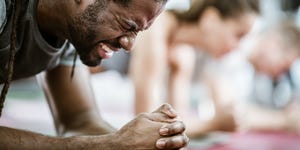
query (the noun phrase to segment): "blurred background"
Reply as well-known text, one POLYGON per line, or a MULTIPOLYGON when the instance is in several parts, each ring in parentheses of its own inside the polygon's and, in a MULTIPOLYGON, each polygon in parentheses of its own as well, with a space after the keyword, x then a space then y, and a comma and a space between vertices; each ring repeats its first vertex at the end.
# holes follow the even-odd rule
MULTIPOLYGON (((244 23, 236 24, 221 17, 221 20, 227 28, 221 28, 212 22, 217 20, 207 10, 208 22, 204 23, 221 32, 215 33, 211 32, 212 41, 207 41, 211 36, 206 36, 200 41, 201 45, 187 43, 181 44, 174 49, 181 52, 178 57, 176 53, 159 51, 159 54, 150 54, 141 50, 147 44, 159 45, 153 40, 146 39, 146 44, 137 40, 136 50, 130 54, 123 52, 116 53, 112 60, 105 60, 100 67, 90 68, 92 84, 98 107, 103 118, 115 127, 120 128, 140 112, 148 112, 163 103, 167 102, 172 104, 186 122, 188 133, 192 139, 190 145, 190 150, 211 149, 236 149, 287 150, 300 149, 300 60, 300 0, 258 0, 260 9, 255 21, 247 31, 243 32, 248 24, 244 23), (150 57, 150 62, 160 62, 157 58, 163 56, 171 62, 162 62, 157 65, 172 67, 160 68, 165 75, 158 79, 150 76, 151 72, 144 75, 142 69, 149 69, 145 60, 150 57), (184 73, 190 72, 181 82, 178 86, 171 84, 173 56, 179 59, 176 63, 182 64, 184 73), (226 46, 223 41, 230 39, 229 32, 234 32, 238 38, 235 46, 226 46), (215 45, 223 45, 223 51, 219 53, 214 50, 215 45), (174 98, 170 89, 177 89, 174 98), (146 91, 150 97, 144 97, 146 91), (148 81, 157 85, 149 85, 148 81), (150 88, 144 90, 145 86, 150 88), (147 98, 151 100, 143 101, 147 98)), ((0 125, 14 127, 54 136, 56 133, 50 110, 43 92, 36 78, 37 77, 16 81, 12 84, 5 105, 3 114, 0 120, 0 125)), ((170 0, 165 8, 169 11, 185 12, 204 1, 208 4, 218 3, 218 0, 170 0)), ((221 0, 224 4, 231 5, 232 0, 221 0)), ((151 37, 147 33, 142 33, 141 40, 144 36, 151 37)), ((156 24, 149 32, 154 33, 156 24)), ((203 35, 199 34, 199 38, 203 35)))

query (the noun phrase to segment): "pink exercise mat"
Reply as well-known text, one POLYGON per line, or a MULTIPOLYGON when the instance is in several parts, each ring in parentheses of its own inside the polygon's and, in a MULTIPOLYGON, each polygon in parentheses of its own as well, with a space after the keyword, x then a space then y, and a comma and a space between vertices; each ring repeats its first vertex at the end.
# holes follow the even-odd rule
POLYGON ((192 146, 188 149, 191 150, 300 150, 300 134, 293 134, 281 132, 248 132, 246 133, 236 133, 229 137, 228 141, 225 143, 213 146, 209 148, 192 147, 192 146))

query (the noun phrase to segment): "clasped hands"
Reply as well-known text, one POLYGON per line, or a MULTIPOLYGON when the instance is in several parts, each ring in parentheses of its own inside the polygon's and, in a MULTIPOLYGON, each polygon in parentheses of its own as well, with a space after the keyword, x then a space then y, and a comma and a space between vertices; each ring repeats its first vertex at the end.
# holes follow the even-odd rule
POLYGON ((135 119, 131 121, 119 130, 116 133, 116 137, 122 144, 122 148, 130 150, 136 150, 140 149, 155 150, 159 149, 164 150, 181 150, 186 149, 187 144, 189 140, 185 133, 185 126, 183 122, 179 121, 176 113, 172 107, 168 104, 164 104, 159 108, 155 111, 151 113, 145 113, 138 115, 135 119))

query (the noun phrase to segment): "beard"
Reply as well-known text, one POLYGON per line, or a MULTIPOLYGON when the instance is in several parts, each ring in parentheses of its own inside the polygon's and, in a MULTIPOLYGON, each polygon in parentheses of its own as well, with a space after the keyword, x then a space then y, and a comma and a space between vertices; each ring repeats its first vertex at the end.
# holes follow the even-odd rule
POLYGON ((75 47, 79 56, 80 59, 85 65, 93 67, 101 64, 102 59, 97 52, 98 51, 94 49, 96 48, 84 49, 77 48, 75 47))
POLYGON ((102 59, 97 52, 95 44, 88 45, 87 43, 91 43, 90 42, 92 38, 90 36, 93 35, 93 31, 89 32, 92 34, 82 34, 83 32, 81 31, 77 28, 68 28, 72 30, 71 35, 71 37, 74 37, 69 41, 72 43, 76 50, 82 63, 83 63, 88 66, 96 66, 100 64, 102 59), (85 36, 88 35, 90 35, 89 36, 85 36), (81 34, 79 34, 80 32, 81 34))
POLYGON ((101 16, 101 11, 104 11, 106 7, 106 1, 96 1, 95 3, 88 6, 84 11, 73 18, 71 20, 69 24, 68 23, 70 37, 70 41, 74 46, 80 58, 80 59, 85 65, 90 66, 96 66, 100 64, 102 59, 99 55, 96 48, 97 43, 92 43, 90 42, 95 41, 97 31, 93 29, 97 26, 103 22, 103 20, 99 19, 100 14, 101 16))

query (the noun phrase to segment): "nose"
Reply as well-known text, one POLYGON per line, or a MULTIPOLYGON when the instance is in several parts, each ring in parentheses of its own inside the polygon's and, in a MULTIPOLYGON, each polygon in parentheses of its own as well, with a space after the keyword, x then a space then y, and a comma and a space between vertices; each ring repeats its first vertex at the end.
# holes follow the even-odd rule
POLYGON ((121 47, 127 51, 130 51, 131 50, 133 46, 135 41, 136 35, 132 35, 128 36, 122 36, 119 40, 119 44, 120 42, 121 47))

